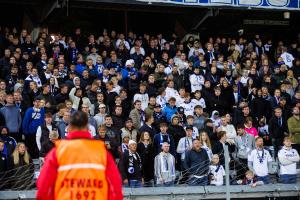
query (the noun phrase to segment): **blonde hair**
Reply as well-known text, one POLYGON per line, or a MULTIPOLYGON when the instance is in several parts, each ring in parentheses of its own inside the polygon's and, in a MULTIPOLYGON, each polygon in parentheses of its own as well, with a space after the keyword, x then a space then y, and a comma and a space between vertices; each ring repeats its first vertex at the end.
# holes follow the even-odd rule
MULTIPOLYGON (((16 147, 12 155, 13 157, 14 165, 18 165, 19 163, 20 157, 19 152, 19 148, 22 144, 23 146, 24 144, 25 148, 27 147, 25 145, 23 142, 18 142, 20 143, 17 143, 16 147)), ((25 149, 24 157, 24 160, 26 164, 29 164, 30 162, 30 156, 27 150, 27 149, 25 149)))
POLYGON ((211 144, 210 139, 207 133, 208 132, 202 131, 201 131, 199 135, 199 139, 202 145, 204 142, 206 142, 207 148, 208 146, 211 150, 211 144), (205 133, 207 137, 205 138, 207 138, 206 141, 204 141, 202 139, 202 134, 204 134, 205 133))

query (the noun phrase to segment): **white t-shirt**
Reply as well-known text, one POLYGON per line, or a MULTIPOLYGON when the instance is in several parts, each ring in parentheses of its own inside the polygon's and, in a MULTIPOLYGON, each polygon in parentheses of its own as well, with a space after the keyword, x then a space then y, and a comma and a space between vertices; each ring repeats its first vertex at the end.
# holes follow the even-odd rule
POLYGON ((141 102, 141 107, 143 111, 148 107, 149 99, 149 97, 147 93, 142 93, 144 94, 138 93, 134 95, 133 103, 134 102, 137 100, 140 100, 141 102))
POLYGON ((268 174, 268 162, 272 162, 272 158, 269 152, 270 151, 268 151, 264 149, 262 151, 255 149, 251 151, 251 152, 248 156, 248 160, 249 162, 253 162, 253 168, 256 175, 261 177, 269 175, 268 174))
POLYGON ((180 96, 178 92, 178 91, 173 88, 171 88, 167 87, 165 90, 166 94, 166 98, 167 102, 171 97, 178 98, 176 97, 180 96))
POLYGON ((278 153, 278 157, 280 164, 280 174, 288 174, 290 175, 297 174, 296 167, 298 161, 299 163, 299 155, 297 151, 298 150, 292 149, 287 149, 283 147, 278 153))
POLYGON ((196 90, 202 90, 202 85, 204 85, 205 79, 202 75, 198 74, 199 75, 193 74, 192 74, 189 79, 190 79, 191 86, 191 90, 193 94, 196 90))
POLYGON ((194 99, 192 99, 192 103, 193 103, 196 105, 194 106, 199 105, 203 108, 206 108, 206 104, 204 99, 202 98, 198 99, 200 100, 194 99))
POLYGON ((283 53, 282 53, 280 57, 281 57, 286 65, 290 68, 293 66, 293 62, 295 58, 294 58, 292 54, 285 52, 283 53))
POLYGON ((156 103, 160 105, 162 109, 163 108, 166 106, 167 102, 166 97, 163 97, 159 95, 156 97, 156 103))
POLYGON ((185 158, 185 152, 190 149, 192 148, 192 138, 184 137, 180 139, 177 147, 177 153, 181 154, 181 160, 184 160, 185 158))
POLYGON ((225 171, 222 165, 216 166, 218 165, 210 165, 209 170, 210 168, 210 172, 213 176, 213 180, 211 180, 210 184, 213 185, 219 186, 223 185, 223 178, 225 175, 225 171))
POLYGON ((184 112, 185 116, 192 115, 193 117, 194 111, 194 105, 195 107, 194 103, 190 102, 189 103, 183 102, 184 103, 180 104, 181 105, 179 106, 184 108, 184 112))

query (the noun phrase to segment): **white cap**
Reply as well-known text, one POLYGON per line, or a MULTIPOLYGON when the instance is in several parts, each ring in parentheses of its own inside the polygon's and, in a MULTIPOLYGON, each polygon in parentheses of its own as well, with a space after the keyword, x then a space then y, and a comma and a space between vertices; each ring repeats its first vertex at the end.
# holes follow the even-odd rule
POLYGON ((131 144, 135 144, 137 143, 133 140, 129 140, 128 146, 130 146, 131 144))

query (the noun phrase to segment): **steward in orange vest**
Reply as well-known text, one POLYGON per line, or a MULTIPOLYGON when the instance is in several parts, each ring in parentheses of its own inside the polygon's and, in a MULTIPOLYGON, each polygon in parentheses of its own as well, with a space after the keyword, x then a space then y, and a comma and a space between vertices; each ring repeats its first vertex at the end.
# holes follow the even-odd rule
POLYGON ((38 190, 37 195, 37 200, 111 200, 123 200, 121 177, 112 157, 105 148, 105 144, 101 141, 93 140, 91 135, 88 131, 88 118, 86 114, 80 111, 78 111, 72 116, 66 140, 57 141, 56 147, 51 150, 45 159, 45 163, 38 178, 37 185, 38 190))

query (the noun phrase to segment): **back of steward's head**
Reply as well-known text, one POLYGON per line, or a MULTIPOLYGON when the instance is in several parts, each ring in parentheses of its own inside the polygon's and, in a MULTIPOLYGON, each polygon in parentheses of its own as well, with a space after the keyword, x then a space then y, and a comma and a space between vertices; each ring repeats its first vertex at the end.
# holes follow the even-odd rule
POLYGON ((76 111, 76 112, 72 114, 70 122, 70 126, 71 126, 73 130, 86 130, 88 126, 88 115, 84 112, 80 111, 76 111))

